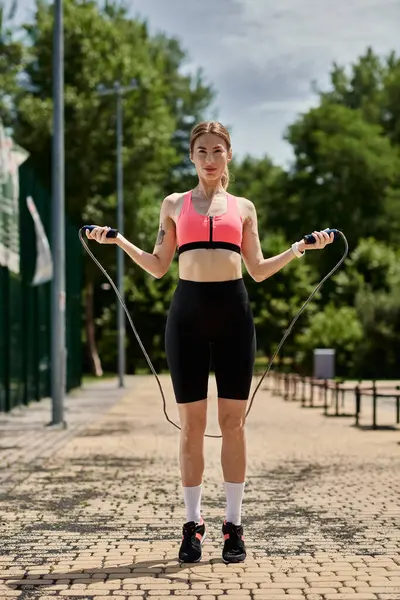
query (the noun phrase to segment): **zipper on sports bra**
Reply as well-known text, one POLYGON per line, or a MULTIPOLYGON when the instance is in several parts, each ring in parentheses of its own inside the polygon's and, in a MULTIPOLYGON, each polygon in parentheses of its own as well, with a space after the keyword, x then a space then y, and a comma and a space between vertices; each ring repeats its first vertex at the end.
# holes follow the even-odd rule
POLYGON ((213 241, 213 216, 211 216, 209 217, 210 229, 210 236, 209 240, 210 242, 213 241))

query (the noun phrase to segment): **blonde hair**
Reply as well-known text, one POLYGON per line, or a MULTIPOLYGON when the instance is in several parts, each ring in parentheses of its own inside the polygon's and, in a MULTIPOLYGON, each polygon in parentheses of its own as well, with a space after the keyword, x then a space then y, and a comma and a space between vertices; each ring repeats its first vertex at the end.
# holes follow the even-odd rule
MULTIPOLYGON (((231 149, 231 139, 228 131, 219 121, 203 121, 194 127, 191 133, 190 142, 190 152, 193 153, 194 146, 196 139, 205 134, 213 134, 222 138, 226 145, 229 152, 231 149)), ((227 164, 225 171, 221 179, 221 184, 225 190, 229 187, 230 175, 227 164)))

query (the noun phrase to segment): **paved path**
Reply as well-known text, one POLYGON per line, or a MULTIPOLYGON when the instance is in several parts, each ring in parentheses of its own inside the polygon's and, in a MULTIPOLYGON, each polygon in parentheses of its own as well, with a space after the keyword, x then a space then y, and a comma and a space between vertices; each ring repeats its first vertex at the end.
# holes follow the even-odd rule
MULTIPOLYGON (((225 503, 219 459, 220 440, 206 439, 206 468, 202 509, 209 529, 202 562, 196 565, 179 565, 176 559, 184 515, 178 467, 178 431, 164 420, 156 382, 148 376, 129 379, 129 388, 122 397, 114 383, 100 384, 68 400, 70 426, 67 432, 43 428, 45 404, 21 411, 19 415, 0 417, 0 598, 47 599, 56 597, 104 600, 114 597, 129 599, 173 597, 210 600, 220 598, 314 600, 400 600, 400 431, 355 431, 351 418, 325 418, 320 410, 300 408, 299 403, 287 403, 265 391, 259 392, 247 425, 249 464, 243 516, 249 557, 243 565, 224 565, 221 560, 221 525, 225 503)), ((215 387, 212 381, 208 433, 218 434, 216 423, 215 387)), ((177 418, 169 377, 163 377, 171 417, 177 418)))

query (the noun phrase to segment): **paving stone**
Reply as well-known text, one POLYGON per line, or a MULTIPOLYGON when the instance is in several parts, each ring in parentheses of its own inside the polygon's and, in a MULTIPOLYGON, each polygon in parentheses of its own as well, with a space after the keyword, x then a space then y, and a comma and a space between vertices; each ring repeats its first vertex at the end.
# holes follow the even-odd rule
MULTIPOLYGON (((220 598, 264 600, 400 600, 400 537, 398 533, 400 485, 400 459, 398 431, 356 431, 351 420, 327 418, 320 411, 304 409, 261 390, 247 421, 248 467, 243 513, 248 559, 241 565, 224 565, 221 560, 222 538, 221 531, 225 502, 220 465, 220 440, 205 439, 206 468, 203 487, 203 513, 208 531, 202 559, 197 565, 179 564, 177 557, 184 515, 178 456, 179 433, 164 420, 156 384, 149 376, 127 378, 128 388, 121 393, 115 383, 97 384, 68 399, 68 430, 43 428, 49 406, 47 400, 10 415, 0 415, 1 447, 7 459, 0 464, 0 598, 29 597, 45 600, 56 597, 103 600, 109 598, 164 600, 168 597, 213 600, 220 598)), ((215 389, 210 383, 208 433, 218 434, 215 389)), ((169 377, 160 377, 166 389, 170 416, 177 422, 178 417, 169 377)))

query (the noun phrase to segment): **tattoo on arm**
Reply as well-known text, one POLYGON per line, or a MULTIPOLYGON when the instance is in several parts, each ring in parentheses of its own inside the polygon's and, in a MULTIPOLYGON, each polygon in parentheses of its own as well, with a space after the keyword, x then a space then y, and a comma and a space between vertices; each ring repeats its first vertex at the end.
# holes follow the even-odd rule
POLYGON ((160 227, 156 241, 156 245, 161 245, 163 242, 164 237, 166 233, 166 232, 163 228, 162 224, 161 222, 160 227))

